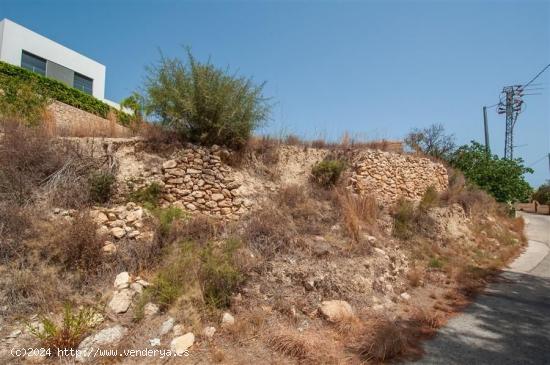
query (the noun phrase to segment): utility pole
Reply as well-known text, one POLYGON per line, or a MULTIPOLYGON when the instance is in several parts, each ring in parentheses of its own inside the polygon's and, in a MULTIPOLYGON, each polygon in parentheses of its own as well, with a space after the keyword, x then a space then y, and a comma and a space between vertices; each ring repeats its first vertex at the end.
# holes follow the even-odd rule
POLYGON ((509 159, 513 159, 513 131, 518 115, 522 108, 523 100, 522 101, 523 91, 523 86, 521 85, 505 86, 502 92, 505 102, 499 102, 498 114, 506 114, 505 146, 504 158, 509 159))
POLYGON ((489 136, 488 124, 487 109, 487 107, 486 106, 483 106, 484 129, 485 143, 485 147, 486 153, 489 157, 490 153, 489 136))

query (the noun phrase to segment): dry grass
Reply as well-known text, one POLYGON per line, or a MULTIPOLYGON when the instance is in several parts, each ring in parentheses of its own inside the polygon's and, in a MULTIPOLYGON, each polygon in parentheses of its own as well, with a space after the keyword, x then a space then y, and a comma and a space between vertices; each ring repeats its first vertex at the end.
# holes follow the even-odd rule
POLYGON ((407 346, 407 340, 403 328, 394 322, 382 317, 375 317, 369 321, 365 327, 365 331, 360 338, 360 343, 356 346, 356 350, 363 361, 379 361, 383 362, 397 357, 403 354, 407 346))
POLYGON ((63 267, 67 271, 76 271, 82 273, 85 278, 92 278, 97 276, 102 265, 103 259, 102 248, 104 239, 96 234, 97 227, 88 214, 84 213, 78 215, 64 228, 59 230, 59 234, 53 241, 53 246, 47 248, 53 251, 52 255, 63 267))
POLYGON ((204 244, 218 236, 223 228, 221 223, 203 214, 198 214, 186 219, 175 221, 170 230, 168 242, 172 242, 178 240, 190 240, 204 244))
POLYGON ((408 282, 411 287, 416 287, 421 286, 424 275, 424 270, 418 267, 412 267, 406 274, 408 282))
POLYGON ((126 138, 131 137, 135 134, 131 130, 117 123, 115 114, 110 112, 106 120, 96 116, 92 116, 84 122, 80 122, 77 120, 73 120, 69 123, 56 123, 55 129, 52 129, 54 134, 64 137, 95 137, 118 138, 126 138))
POLYGON ((270 205, 266 204, 267 205, 252 213, 248 220, 244 230, 243 237, 247 242, 251 249, 259 253, 266 258, 272 258, 278 253, 287 252, 296 247, 297 233, 293 221, 284 213, 270 205))
POLYGON ((336 199, 338 203, 344 225, 348 234, 355 242, 359 242, 362 240, 361 233, 363 229, 365 229, 372 234, 376 233, 378 229, 377 225, 377 221, 380 211, 380 209, 374 197, 357 195, 345 190, 336 190, 335 193, 336 199))
POLYGON ((316 344, 306 335, 294 330, 287 328, 282 328, 270 334, 266 341, 269 347, 278 352, 292 358, 300 360, 311 359, 315 356, 316 344))

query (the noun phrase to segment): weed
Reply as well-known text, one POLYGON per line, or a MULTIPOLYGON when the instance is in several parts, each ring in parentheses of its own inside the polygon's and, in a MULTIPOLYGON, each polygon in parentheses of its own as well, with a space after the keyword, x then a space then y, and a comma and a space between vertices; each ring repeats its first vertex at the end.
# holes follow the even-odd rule
POLYGON ((106 203, 110 199, 112 192, 112 187, 115 181, 115 177, 111 173, 99 171, 92 174, 89 179, 90 189, 90 197, 91 201, 98 203, 106 203))
POLYGON ((441 269, 444 265, 443 261, 435 257, 433 259, 432 257, 428 263, 428 267, 435 269, 441 269))
POLYGON ((399 238, 404 239, 411 239, 415 232, 414 219, 415 221, 415 212, 414 205, 412 202, 404 200, 399 200, 394 208, 393 216, 394 218, 393 235, 399 238))
POLYGON ((286 251, 290 249, 295 241, 296 230, 291 219, 279 210, 272 207, 267 206, 262 209, 254 213, 250 218, 244 230, 244 237, 252 249, 260 253, 267 258, 273 257, 276 253, 286 251))
POLYGON ((79 345, 81 341, 88 333, 93 326, 94 318, 96 312, 90 308, 85 308, 81 309, 77 312, 73 312, 72 306, 66 304, 64 309, 62 322, 59 326, 51 319, 43 317, 40 321, 44 330, 28 325, 30 332, 40 340, 41 344, 44 348, 55 349, 52 354, 57 354, 57 350, 74 349, 79 345))
POLYGON ((371 233, 377 230, 377 220, 379 213, 379 208, 375 199, 371 196, 365 196, 354 194, 344 190, 344 191, 336 191, 336 197, 340 210, 342 219, 348 235, 356 242, 361 241, 361 230, 366 227, 371 233))
POLYGON ((311 357, 314 351, 313 344, 304 334, 288 329, 282 329, 277 332, 272 333, 267 341, 269 346, 274 350, 279 352, 287 356, 298 359, 303 360, 311 357))
POLYGON ((129 194, 129 200, 138 203, 140 203, 149 209, 152 209, 158 206, 158 204, 162 191, 162 187, 157 182, 153 182, 145 187, 139 189, 129 194))
POLYGON ((421 211, 426 211, 430 208, 437 206, 439 202, 439 195, 437 191, 434 186, 429 186, 425 192, 424 193, 421 200, 420 201, 418 209, 423 210, 421 211))
POLYGON ((334 186, 338 183, 341 175, 345 168, 345 164, 342 160, 334 159, 326 159, 314 165, 311 172, 312 180, 317 184, 322 187, 327 188, 334 186))
POLYGON ((406 338, 401 327, 394 322, 384 318, 375 318, 373 324, 368 326, 366 332, 362 335, 361 343, 358 347, 359 354, 364 361, 379 361, 383 362, 394 358, 403 353, 406 346, 406 338))

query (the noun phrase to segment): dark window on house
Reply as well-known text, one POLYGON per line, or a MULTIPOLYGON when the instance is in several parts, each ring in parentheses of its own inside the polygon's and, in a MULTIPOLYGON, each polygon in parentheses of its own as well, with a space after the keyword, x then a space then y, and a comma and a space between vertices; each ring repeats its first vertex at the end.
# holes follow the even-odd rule
POLYGON ((86 93, 91 94, 92 94, 93 88, 93 79, 87 77, 83 75, 79 74, 75 72, 74 75, 74 80, 73 84, 74 88, 78 89, 86 93))
POLYGON ((46 60, 42 58, 25 51, 22 51, 21 67, 40 74, 45 76, 46 72, 46 60))

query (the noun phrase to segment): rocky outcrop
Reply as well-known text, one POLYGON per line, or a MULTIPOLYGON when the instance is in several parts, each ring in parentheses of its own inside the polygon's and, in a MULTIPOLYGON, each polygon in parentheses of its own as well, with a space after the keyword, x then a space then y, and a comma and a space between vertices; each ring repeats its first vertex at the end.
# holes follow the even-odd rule
POLYGON ((365 150, 357 153, 353 159, 351 175, 349 181, 349 188, 360 195, 372 195, 382 204, 392 204, 400 198, 411 200, 419 200, 431 185, 438 191, 446 190, 448 184, 448 177, 446 169, 442 164, 434 162, 428 159, 415 156, 378 151, 365 150))

